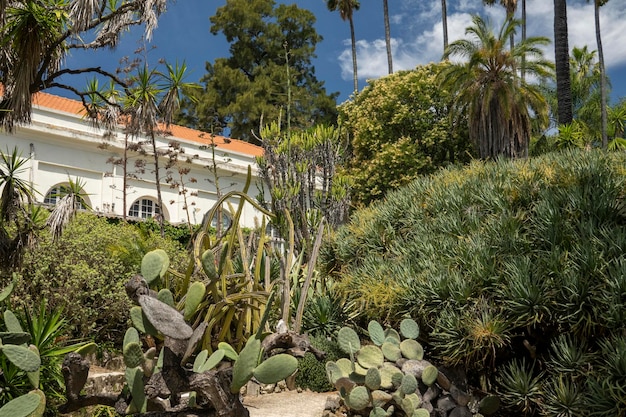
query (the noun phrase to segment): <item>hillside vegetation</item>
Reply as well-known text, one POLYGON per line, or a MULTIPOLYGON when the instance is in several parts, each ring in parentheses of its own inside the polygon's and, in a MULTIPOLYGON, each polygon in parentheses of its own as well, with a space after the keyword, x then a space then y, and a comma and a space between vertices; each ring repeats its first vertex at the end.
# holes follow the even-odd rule
POLYGON ((464 366, 474 386, 500 393, 507 409, 529 415, 538 410, 544 415, 601 415, 623 415, 626 409, 626 362, 619 350, 625 348, 626 282, 626 205, 624 201, 626 154, 589 151, 569 151, 521 161, 475 162, 464 168, 448 169, 414 182, 377 203, 355 213, 350 223, 339 230, 325 247, 321 267, 337 278, 339 289, 346 299, 360 303, 364 323, 370 318, 380 318, 392 323, 407 315, 418 320, 429 353, 447 366, 464 366))

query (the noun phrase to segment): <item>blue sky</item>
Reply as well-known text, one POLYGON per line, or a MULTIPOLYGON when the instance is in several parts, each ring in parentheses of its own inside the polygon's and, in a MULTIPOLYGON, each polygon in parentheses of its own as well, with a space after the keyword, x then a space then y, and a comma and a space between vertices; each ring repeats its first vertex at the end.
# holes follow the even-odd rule
MULTIPOLYGON (((162 57, 170 62, 185 61, 190 72, 187 81, 198 81, 205 72, 205 62, 229 55, 227 43, 222 37, 211 35, 209 17, 214 14, 217 8, 225 4, 224 0, 179 0, 169 4, 168 10, 161 18, 150 45, 155 47, 149 54, 149 60, 155 64, 162 57)), ((394 65, 394 70, 407 69, 441 59, 442 46, 441 0, 390 0, 389 7, 394 65)), ((340 92, 339 103, 348 99, 353 90, 349 24, 341 20, 338 13, 328 11, 324 0, 295 1, 299 7, 309 9, 317 17, 316 30, 324 39, 317 47, 317 57, 314 62, 317 78, 324 82, 328 92, 340 92)), ((382 6, 382 1, 362 0, 360 9, 354 13, 360 90, 372 79, 386 75, 387 67, 382 6)), ((623 0, 611 0, 600 10, 605 59, 612 84, 612 102, 626 95, 626 8, 623 0)), ((450 42, 464 36, 465 28, 471 24, 471 14, 481 13, 497 25, 503 21, 505 13, 501 6, 485 7, 480 0, 448 0, 448 26, 450 42)), ((569 47, 588 45, 591 50, 596 50, 594 24, 593 1, 568 0, 569 47)), ((74 67, 96 64, 108 69, 115 69, 120 57, 131 55, 138 46, 139 32, 133 31, 125 36, 115 52, 77 53, 68 59, 67 66, 74 67)), ((553 17, 553 2, 548 0, 527 0, 528 36, 546 36, 552 39, 553 17)), ((553 44, 546 49, 546 55, 553 59, 553 44)), ((83 86, 82 81, 73 80, 72 84, 83 86)))

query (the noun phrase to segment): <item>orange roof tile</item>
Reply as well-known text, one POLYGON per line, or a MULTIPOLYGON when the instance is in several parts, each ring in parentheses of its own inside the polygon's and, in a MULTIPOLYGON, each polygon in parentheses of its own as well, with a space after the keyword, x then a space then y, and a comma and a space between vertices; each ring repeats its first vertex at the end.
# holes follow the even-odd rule
MULTIPOLYGON (((171 133, 173 137, 184 139, 197 143, 209 145, 213 143, 219 148, 228 151, 236 152, 252 156, 261 156, 264 150, 260 147, 241 140, 228 138, 217 135, 213 135, 212 140, 210 134, 189 128, 177 125, 171 125, 165 130, 171 133)), ((33 98, 33 104, 47 108, 79 115, 85 115, 85 110, 81 102, 76 100, 66 98, 42 92, 37 92, 33 98)))

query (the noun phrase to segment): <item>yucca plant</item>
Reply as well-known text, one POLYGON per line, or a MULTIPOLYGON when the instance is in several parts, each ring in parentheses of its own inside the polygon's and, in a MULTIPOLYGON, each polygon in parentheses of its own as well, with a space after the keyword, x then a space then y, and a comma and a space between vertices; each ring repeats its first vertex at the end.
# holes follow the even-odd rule
POLYGON ((550 378, 543 386, 544 397, 542 405, 542 411, 544 416, 549 417, 578 417, 586 414, 587 410, 586 397, 584 389, 584 383, 574 381, 567 376, 559 375, 550 378))
POLYGON ((519 412, 529 416, 535 415, 542 402, 542 387, 541 383, 544 376, 544 372, 537 370, 536 363, 528 364, 524 357, 521 360, 515 359, 500 368, 498 373, 497 380, 498 386, 497 391, 505 407, 514 412, 519 412))

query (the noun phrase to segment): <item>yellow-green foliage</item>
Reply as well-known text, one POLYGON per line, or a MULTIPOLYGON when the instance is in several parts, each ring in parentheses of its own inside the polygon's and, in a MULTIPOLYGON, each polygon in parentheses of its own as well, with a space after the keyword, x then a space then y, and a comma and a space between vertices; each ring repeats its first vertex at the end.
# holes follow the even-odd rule
POLYGON ((410 71, 400 71, 388 76, 372 81, 352 100, 339 107, 341 121, 352 137, 353 158, 346 173, 353 181, 352 195, 356 202, 365 203, 382 198, 387 191, 396 189, 421 175, 431 173, 439 167, 456 162, 467 161, 470 149, 465 131, 457 131, 451 126, 447 111, 451 95, 437 85, 436 76, 447 64, 441 63, 422 66, 410 71))
MULTIPOLYGON (((546 350, 564 332, 594 351, 607 335, 622 335, 626 329, 626 302, 622 296, 626 283, 626 154, 597 151, 568 150, 526 160, 470 163, 467 167, 445 169, 429 177, 419 179, 365 209, 355 212, 349 224, 337 231, 323 251, 324 270, 335 270, 335 279, 347 301, 358 301, 363 307, 362 324, 384 312, 389 320, 398 321, 407 314, 418 319, 429 353, 448 365, 464 366, 487 386, 494 383, 493 376, 514 351, 526 355, 541 347, 546 352, 543 361, 563 362, 556 349, 546 350), (370 308, 379 302, 380 292, 373 291, 375 282, 384 282, 389 291, 388 304, 370 308)), ((598 372, 599 392, 616 392, 626 387, 616 379, 609 382, 598 372)), ((567 363, 547 369, 571 369, 572 375, 588 371, 577 363, 567 363)), ((614 397, 609 415, 617 415, 626 410, 614 397)), ((506 387, 522 386, 508 380, 506 387)), ((519 398, 508 392, 503 398, 519 398)), ((573 386, 579 382, 573 380, 566 383, 573 386)), ((578 391, 589 387, 578 385, 578 391)), ((539 398, 536 405, 547 399, 539 398)))

